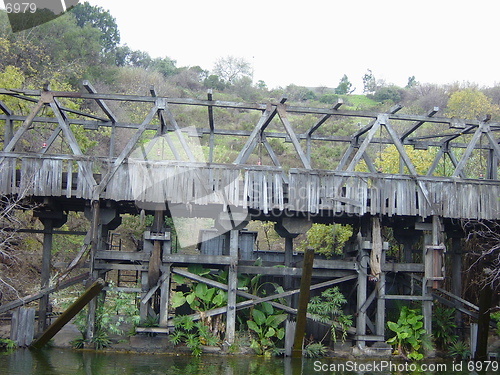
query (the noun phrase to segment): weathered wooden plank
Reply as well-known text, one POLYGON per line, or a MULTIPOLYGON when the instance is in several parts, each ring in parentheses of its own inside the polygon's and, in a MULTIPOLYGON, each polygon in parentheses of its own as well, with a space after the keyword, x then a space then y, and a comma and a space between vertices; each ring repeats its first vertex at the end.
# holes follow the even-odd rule
POLYGON ((151 255, 143 252, 116 251, 108 250, 102 251, 96 251, 95 259, 110 261, 132 261, 130 262, 137 261, 149 261, 150 256, 151 255))
POLYGON ((177 254, 163 254, 163 262, 175 264, 175 263, 192 264, 213 264, 230 265, 233 259, 229 256, 204 255, 199 255, 177 254))

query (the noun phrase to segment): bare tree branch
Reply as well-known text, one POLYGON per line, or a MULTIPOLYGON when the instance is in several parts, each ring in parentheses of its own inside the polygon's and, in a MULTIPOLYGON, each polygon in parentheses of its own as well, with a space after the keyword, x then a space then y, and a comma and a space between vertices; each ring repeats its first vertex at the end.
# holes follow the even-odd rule
POLYGON ((500 222, 496 221, 472 220, 467 220, 462 222, 462 226, 466 234, 466 241, 473 244, 471 247, 472 253, 476 258, 471 267, 481 265, 483 268, 484 279, 482 284, 489 284, 494 291, 500 284, 500 222))

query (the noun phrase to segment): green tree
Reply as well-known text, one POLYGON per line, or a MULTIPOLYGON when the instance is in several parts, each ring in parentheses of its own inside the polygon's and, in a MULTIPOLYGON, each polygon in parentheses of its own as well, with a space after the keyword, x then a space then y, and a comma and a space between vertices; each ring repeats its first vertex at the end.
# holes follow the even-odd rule
POLYGON ((397 103, 401 101, 402 96, 401 95, 401 90, 399 87, 395 86, 388 86, 386 87, 381 87, 377 89, 373 96, 373 100, 380 102, 389 101, 387 100, 394 102, 392 103, 397 103))
POLYGON ((367 94, 371 94, 375 92, 377 88, 376 78, 375 77, 373 73, 369 68, 365 74, 364 74, 362 78, 363 82, 363 93, 367 94))
POLYGON ((341 95, 345 95, 351 93, 352 89, 352 84, 349 80, 347 76, 347 75, 344 74, 340 81, 338 86, 335 89, 335 94, 341 95))
POLYGON ((102 48, 104 52, 111 52, 117 47, 120 42, 120 34, 115 19, 109 12, 100 7, 91 5, 86 1, 84 4, 79 4, 70 11, 75 16, 77 25, 81 28, 83 28, 88 25, 97 29, 100 31, 100 36, 102 48))
POLYGON ((457 91, 452 94, 449 99, 445 113, 445 116, 450 117, 455 117, 463 119, 476 119, 490 114, 494 119, 500 117, 500 107, 492 102, 491 98, 487 97, 484 93, 475 89, 468 88, 463 90, 457 91))
POLYGON ((150 65, 149 68, 157 71, 163 75, 164 77, 168 77, 174 75, 177 71, 176 65, 176 61, 171 59, 168 57, 159 57, 152 60, 150 65))
POLYGON ((203 82, 205 87, 213 89, 220 91, 224 90, 226 86, 225 82, 219 76, 215 74, 211 74, 203 82))
POLYGON ((335 254, 342 254, 343 247, 346 241, 352 236, 353 232, 352 228, 348 225, 334 224, 320 224, 314 223, 306 234, 306 240, 301 241, 297 247, 298 250, 303 251, 308 248, 313 248, 316 253, 325 255, 329 257, 335 254))
MULTIPOLYGON (((400 155, 397 149, 394 145, 389 145, 375 156, 374 164, 378 171, 383 173, 394 174, 400 173, 400 155)), ((425 175, 430 167, 433 161, 437 151, 436 149, 418 150, 408 145, 404 146, 405 151, 416 170, 418 175, 425 175)), ((435 174, 444 175, 447 167, 450 172, 452 169, 452 165, 448 163, 446 166, 442 165, 436 169, 435 174)), ((403 173, 408 174, 409 172, 406 166, 404 166, 403 173)))
POLYGON ((415 76, 412 76, 408 77, 408 82, 405 88, 410 88, 419 84, 416 80, 415 76))

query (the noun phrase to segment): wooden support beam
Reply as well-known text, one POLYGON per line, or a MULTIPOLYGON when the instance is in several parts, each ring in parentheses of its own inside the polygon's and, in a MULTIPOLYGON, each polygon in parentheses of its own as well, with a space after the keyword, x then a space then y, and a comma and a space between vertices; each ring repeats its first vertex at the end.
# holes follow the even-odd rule
MULTIPOLYGON (((44 227, 43 246, 42 259, 41 282, 41 289, 45 289, 49 286, 51 265, 52 237, 53 223, 53 219, 44 219, 42 220, 44 227)), ((47 325, 46 316, 47 318, 47 312, 49 305, 49 295, 45 293, 41 298, 39 302, 38 319, 38 332, 42 332, 46 329, 47 325)))
MULTIPOLYGON (((325 122, 333 115, 331 114, 325 114, 305 133, 309 136, 308 138, 325 122)), ((332 110, 337 111, 344 103, 343 99, 339 98, 336 103, 332 108, 332 110)))
MULTIPOLYGON (((65 116, 56 102, 52 101, 49 104, 54 114, 58 121, 60 127, 68 144, 74 155, 79 156, 83 156, 82 152, 65 116)), ((81 171, 88 183, 92 188, 97 185, 92 172, 89 168, 88 164, 79 162, 78 164, 81 171)))
MULTIPOLYGON (((95 100, 98 105, 113 123, 119 122, 118 121, 118 120, 106 103, 101 99, 97 99, 95 100)), ((83 83, 84 88, 90 93, 97 93, 97 92, 90 82, 88 80, 84 80, 83 83)))
POLYGON ((61 290, 74 285, 80 283, 85 280, 89 277, 89 273, 84 273, 67 280, 54 286, 48 287, 43 289, 38 292, 21 298, 15 301, 9 302, 4 304, 0 306, 0 314, 2 314, 18 307, 23 306, 31 302, 41 298, 45 295, 61 290))
MULTIPOLYGON (((411 128, 406 131, 402 134, 400 138, 401 142, 404 142, 407 137, 409 136, 427 121, 416 121, 411 127, 411 128)), ((439 107, 434 107, 432 110, 427 113, 427 117, 432 117, 439 111, 439 107)))
POLYGON ((312 169, 309 161, 304 153, 297 137, 287 117, 286 108, 282 103, 277 106, 277 110, 282 123, 299 157, 303 164, 306 169, 312 169))
POLYGON ((110 170, 105 174, 100 183, 94 195, 94 199, 99 199, 100 194, 103 192, 111 179, 114 176, 118 169, 129 156, 132 152, 138 141, 146 129, 147 126, 151 121, 159 108, 156 104, 150 111, 142 123, 138 128, 134 135, 130 138, 128 142, 120 154, 115 160, 111 166, 110 170))
POLYGON ((295 331, 294 342, 292 350, 292 357, 297 358, 302 357, 302 351, 305 331, 307 308, 309 297, 314 256, 314 249, 307 249, 304 256, 303 270, 301 280, 299 297, 297 314, 295 331))
POLYGON ((71 305, 64 311, 36 341, 32 344, 32 348, 36 349, 40 349, 81 310, 105 287, 105 283, 102 279, 98 279, 71 305))
POLYGON ((361 159, 366 151, 368 146, 379 129, 381 125, 386 123, 387 119, 387 114, 382 114, 377 117, 377 119, 374 123, 369 130, 367 135, 360 146, 357 151, 346 170, 347 172, 353 171, 355 167, 361 159))
POLYGON ((485 129, 484 132, 489 142, 493 152, 496 157, 496 158, 500 159, 500 146, 498 142, 495 138, 493 134, 489 125, 485 125, 485 129))
POLYGON ((269 143, 266 138, 266 136, 263 132, 262 135, 262 144, 263 144, 271 159, 274 165, 278 167, 281 167, 281 165, 274 151, 269 143))
MULTIPOLYGON (((35 118, 38 113, 46 103, 42 98, 37 102, 35 107, 31 110, 30 114, 26 117, 23 123, 19 128, 6 146, 4 146, 4 152, 9 152, 13 151, 15 146, 22 136, 26 131, 32 124, 35 118)), ((0 165, 4 159, 3 156, 0 160, 0 165)))
POLYGON ((162 279, 164 279, 160 286, 160 301, 159 324, 160 327, 167 327, 168 321, 168 316, 170 297, 171 272, 171 266, 172 265, 168 264, 163 267, 162 279))
POLYGON ((255 127, 251 133, 248 137, 246 142, 233 164, 244 164, 248 158, 255 148, 260 137, 260 135, 273 119, 277 113, 276 107, 268 104, 255 127))
MULTIPOLYGON (((91 204, 90 248, 89 261, 89 268, 90 280, 96 280, 98 272, 95 267, 95 258, 98 248, 100 232, 100 225, 101 215, 100 204, 98 200, 94 200, 91 204)), ((86 336, 88 339, 92 339, 95 329, 96 301, 91 298, 87 313, 87 321, 86 336)))
POLYGON ((226 328, 225 339, 230 345, 234 343, 236 330, 236 299, 238 286, 237 273, 238 252, 239 234, 239 230, 232 230, 228 232, 229 252, 232 261, 228 269, 228 278, 227 301, 226 328))
MULTIPOLYGON (((392 128, 388 122, 385 122, 384 125, 394 144, 411 175, 416 177, 418 174, 416 170, 406 152, 403 145, 398 137, 396 132, 392 128)), ((417 180, 417 185, 425 199, 430 208, 430 211, 433 212, 434 210, 432 203, 430 199, 429 193, 425 185, 419 180, 417 180)))
POLYGON ((1 100, 0 101, 0 109, 5 115, 10 116, 13 114, 12 112, 5 103, 1 100))
POLYGON ((453 174, 452 173, 452 177, 458 177, 463 170, 473 151, 477 143, 482 135, 484 127, 484 124, 480 124, 482 125, 478 126, 464 153, 461 158, 453 174))
MULTIPOLYGON (((209 125, 210 130, 209 141, 209 155, 208 162, 211 163, 213 162, 214 140, 214 133, 215 127, 213 111, 213 106, 209 105, 207 106, 209 125)), ((213 96, 212 89, 208 89, 207 92, 207 99, 210 103, 213 99, 213 96)))
POLYGON ((173 114, 170 110, 168 106, 165 101, 164 108, 164 112, 165 112, 170 123, 173 127, 176 135, 177 136, 182 148, 186 154, 187 157, 189 161, 194 162, 196 161, 196 159, 185 139, 179 126, 173 114))

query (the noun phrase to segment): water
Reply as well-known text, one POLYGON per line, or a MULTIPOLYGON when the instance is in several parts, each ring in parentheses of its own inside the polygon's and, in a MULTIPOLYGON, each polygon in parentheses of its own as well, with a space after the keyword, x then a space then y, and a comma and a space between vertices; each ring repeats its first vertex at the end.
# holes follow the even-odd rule
POLYGON ((336 374, 344 375, 351 374, 361 375, 390 374, 483 374, 487 375, 498 374, 498 363, 489 363, 489 371, 485 372, 471 370, 480 370, 479 366, 486 367, 486 362, 479 364, 465 362, 457 363, 436 360, 432 361, 423 361, 419 364, 393 361, 376 361, 340 359, 310 359, 268 358, 253 356, 203 356, 199 358, 194 357, 157 354, 112 353, 63 349, 50 349, 39 351, 31 351, 27 349, 22 349, 7 353, 0 353, 0 374, 11 375, 147 375, 154 374, 171 375, 291 375, 336 374))

